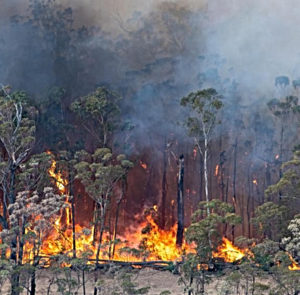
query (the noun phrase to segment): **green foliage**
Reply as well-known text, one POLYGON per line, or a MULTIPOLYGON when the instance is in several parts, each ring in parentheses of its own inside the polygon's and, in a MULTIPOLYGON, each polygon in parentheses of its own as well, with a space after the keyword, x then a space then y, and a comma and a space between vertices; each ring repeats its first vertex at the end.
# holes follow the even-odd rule
POLYGON ((51 156, 47 153, 42 153, 40 154, 36 154, 32 155, 29 159, 20 166, 20 170, 17 176, 17 180, 16 187, 17 191, 36 191, 41 192, 45 186, 51 186, 50 176, 47 172, 51 165, 51 156))
POLYGON ((85 187, 88 194, 97 202, 102 204, 104 201, 106 202, 113 192, 113 189, 118 182, 125 176, 129 168, 133 167, 133 164, 128 160, 118 161, 119 157, 114 158, 112 154, 110 149, 106 148, 99 148, 93 153, 95 154, 90 154, 85 151, 81 151, 75 154, 75 158, 79 161, 75 166, 76 172, 76 178, 80 180, 85 187))
POLYGON ((187 119, 186 124, 189 130, 191 136, 197 137, 200 141, 203 137, 208 137, 212 131, 214 126, 216 122, 216 116, 218 111, 222 108, 223 104, 221 100, 221 96, 217 93, 215 89, 209 88, 210 89, 198 90, 200 91, 190 93, 189 95, 181 99, 181 105, 189 108, 193 115, 187 119))
POLYGON ((67 267, 63 267, 61 268, 57 268, 55 274, 55 282, 57 286, 57 294, 66 295, 74 295, 78 294, 78 290, 80 286, 79 281, 78 283, 78 278, 74 277, 73 277, 71 269, 67 267))
POLYGON ((280 241, 286 231, 287 222, 288 216, 288 212, 285 206, 278 205, 272 202, 267 202, 255 208, 255 216, 252 220, 252 222, 255 226, 260 234, 261 234, 263 238, 267 238, 271 239, 275 241, 280 241))
MULTIPOLYGON (((69 125, 66 121, 65 114, 65 102, 67 98, 66 90, 60 87, 52 87, 43 96, 41 100, 36 103, 36 106, 39 110, 39 115, 37 127, 38 127, 38 134, 41 135, 40 138, 42 140, 42 144, 52 151, 56 151, 60 149, 67 149, 72 150, 79 143, 70 142, 70 136, 67 135, 70 134, 74 131, 74 126, 69 125), (45 133, 47 136, 43 136, 45 133)), ((80 134, 81 130, 76 129, 76 132, 80 134)))
POLYGON ((221 241, 221 236, 218 227, 219 225, 224 224, 235 225, 241 223, 241 218, 233 213, 234 210, 233 206, 229 204, 216 199, 214 199, 208 202, 199 202, 199 209, 194 212, 192 222, 186 233, 186 237, 188 241, 197 243, 197 250, 204 253, 198 253, 202 258, 205 257, 209 260, 212 256, 211 254, 217 247, 221 241), (208 216, 207 212, 207 208, 209 208, 211 213, 208 216))
POLYGON ((288 96, 283 99, 285 100, 280 100, 275 98, 271 100, 267 103, 268 108, 272 111, 275 116, 280 117, 283 119, 284 119, 292 113, 294 113, 298 112, 299 108, 298 103, 298 97, 294 96, 288 96))
POLYGON ((254 255, 253 259, 253 263, 265 271, 268 271, 271 267, 275 265, 277 261, 275 259, 277 252, 278 254, 279 248, 279 243, 277 243, 271 240, 266 239, 261 243, 258 244, 254 246, 251 250, 254 255))
POLYGON ((285 246, 287 251, 296 259, 296 261, 300 262, 300 215, 296 215, 294 219, 290 221, 289 225, 288 226, 289 235, 287 237, 283 238, 282 242, 285 246))
POLYGON ((104 280, 105 279, 98 280, 97 284, 97 288, 99 292, 100 295, 137 295, 148 294, 150 289, 150 287, 149 286, 143 287, 139 287, 138 283, 135 282, 136 278, 134 278, 134 276, 136 272, 132 270, 123 268, 121 269, 115 269, 114 282, 116 282, 115 284, 109 283, 104 280))
POLYGON ((33 119, 36 111, 28 103, 28 97, 23 92, 19 92, 9 95, 4 88, 0 91, 0 107, 1 111, 0 116, 0 141, 3 145, 10 161, 11 161, 13 165, 17 167, 24 161, 33 145, 35 140, 35 124, 33 119))
POLYGON ((265 213, 262 207, 261 214, 262 217, 263 215, 268 228, 270 238, 278 240, 288 233, 284 230, 287 228, 287 224, 292 220, 295 215, 299 213, 298 207, 300 192, 300 153, 296 146, 294 151, 293 158, 289 161, 282 164, 282 168, 283 174, 280 180, 276 184, 269 186, 265 192, 268 199, 276 199, 279 195, 278 205, 267 203, 262 206, 270 206, 270 208, 265 208, 265 213), (282 207, 285 206, 286 208, 282 207))
POLYGON ((87 96, 81 98, 72 103, 71 108, 74 112, 78 114, 81 120, 81 123, 88 132, 96 139, 98 144, 105 146, 107 145, 109 138, 113 131, 118 125, 118 116, 120 113, 119 103, 121 98, 114 92, 109 90, 104 87, 96 88, 96 91, 87 96))
MULTIPOLYGON (((269 293, 269 295, 280 295, 293 294, 297 294, 296 292, 300 290, 300 272, 298 271, 291 271, 287 268, 288 258, 286 254, 285 255, 286 264, 282 262, 279 266, 277 265, 273 267, 271 271, 272 271, 271 274, 276 284, 272 284, 271 289, 269 293)), ((284 256, 284 254, 280 256, 284 256)))
POLYGON ((189 294, 203 294, 205 284, 209 279, 207 273, 213 262, 213 253, 221 243, 221 237, 219 227, 222 224, 237 224, 241 222, 241 218, 233 213, 234 210, 232 205, 215 199, 208 202, 199 202, 199 209, 193 214, 192 223, 188 228, 186 232, 186 241, 195 243, 196 247, 196 254, 191 253, 185 256, 182 268, 180 282, 184 283, 185 287, 185 291, 189 294), (211 209, 208 214, 207 208, 211 209))

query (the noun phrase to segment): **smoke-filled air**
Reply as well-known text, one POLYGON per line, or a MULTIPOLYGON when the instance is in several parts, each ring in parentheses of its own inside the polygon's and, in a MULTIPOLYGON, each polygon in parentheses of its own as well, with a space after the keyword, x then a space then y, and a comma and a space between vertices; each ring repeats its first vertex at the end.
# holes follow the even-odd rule
POLYGON ((300 32, 300 1, 258 0, 169 0, 0 0, 0 294, 23 295, 129 295, 138 294, 161 295, 256 295, 300 295, 300 32))

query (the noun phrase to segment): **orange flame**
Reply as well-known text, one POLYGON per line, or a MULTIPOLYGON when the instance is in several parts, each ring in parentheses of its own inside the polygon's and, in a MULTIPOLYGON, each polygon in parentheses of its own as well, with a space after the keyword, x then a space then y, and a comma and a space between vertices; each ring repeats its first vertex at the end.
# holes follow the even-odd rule
POLYGON ((195 160, 197 156, 197 151, 196 146, 193 150, 193 159, 195 160))
MULTIPOLYGON (((133 231, 129 231, 123 234, 121 238, 122 241, 116 243, 113 258, 111 252, 111 239, 108 233, 104 233, 103 246, 101 252, 100 259, 112 259, 122 261, 143 261, 146 257, 148 261, 159 260, 172 261, 180 258, 184 252, 189 253, 195 252, 193 246, 184 242, 182 248, 176 247, 176 241, 177 225, 173 225, 169 230, 164 230, 160 228, 151 215, 148 215, 145 222, 136 227, 133 231), (129 251, 133 249, 144 249, 142 251, 129 251)), ((67 219, 66 224, 62 223, 64 210, 53 224, 53 229, 42 243, 40 256, 46 255, 47 256, 64 253, 71 256, 73 247, 72 228, 67 219)), ((78 224, 75 226, 76 240, 76 253, 78 257, 84 252, 89 251, 92 253, 90 257, 91 259, 96 257, 97 245, 94 241, 94 236, 93 229, 86 229, 78 224)), ((217 251, 213 253, 213 257, 225 259, 223 260, 231 263, 241 259, 246 255, 252 253, 247 249, 243 250, 234 245, 227 238, 223 237, 222 244, 218 247, 217 251)), ((53 158, 49 173, 55 180, 56 185, 61 194, 67 194, 67 187, 68 183, 61 172, 56 170, 56 162, 53 158)), ((32 247, 27 243, 25 247, 24 255, 25 259, 29 260, 33 258, 32 247)), ((292 264, 289 268, 291 270, 299 270, 300 266, 290 257, 292 264)), ((203 265, 199 265, 200 269, 208 267, 203 265)), ((152 209, 157 210, 157 205, 154 205, 152 209)), ((66 217, 68 215, 66 210, 66 217)))
POLYGON ((246 255, 247 250, 243 250, 234 245, 232 242, 227 239, 228 238, 223 237, 222 240, 222 244, 218 247, 217 252, 215 252, 213 253, 213 257, 217 258, 221 258, 225 260, 223 261, 229 262, 231 263, 241 259, 246 255))
POLYGON ((219 172, 219 165, 216 165, 215 172, 215 176, 218 176, 219 172))
POLYGON ((145 170, 147 170, 148 167, 147 164, 140 160, 140 166, 145 170))
POLYGON ((258 184, 257 180, 255 179, 251 182, 253 182, 253 184, 257 186, 258 184))
MULTIPOLYGON (((178 259, 184 251, 188 252, 192 251, 192 247, 184 243, 181 249, 176 246, 176 241, 177 225, 175 225, 169 230, 161 230, 150 214, 145 221, 132 231, 129 231, 122 236, 122 241, 116 243, 115 247, 114 256, 111 255, 111 238, 108 232, 104 234, 103 245, 100 255, 100 259, 111 259, 123 261, 141 261, 146 258, 151 261, 160 259, 168 261, 178 259), (141 245, 145 254, 129 250, 138 249, 141 245), (148 227, 148 231, 143 230, 148 227)), ((73 245, 72 226, 71 228, 69 207, 61 211, 61 215, 54 221, 53 228, 46 238, 42 243, 40 254, 46 256, 55 255, 63 253, 72 256, 73 245), (64 222, 64 211, 66 218, 66 222, 64 222)), ((76 254, 78 257, 84 252, 89 251, 92 253, 90 257, 92 259, 96 257, 97 245, 94 241, 94 234, 93 229, 86 229, 78 224, 75 226, 76 240, 76 254)), ((67 194, 67 188, 68 182, 60 171, 56 171, 56 161, 52 158, 51 166, 48 172, 50 176, 54 178, 56 186, 61 194, 67 194)), ((32 248, 28 243, 25 248, 26 255, 24 256, 28 260, 33 259, 32 248)), ((154 211, 158 211, 158 205, 153 206, 154 211)), ((67 197, 66 203, 70 204, 67 197)))
POLYGON ((293 271, 300 270, 300 265, 296 263, 296 262, 290 254, 289 253, 289 257, 292 263, 288 268, 289 268, 289 270, 293 271))

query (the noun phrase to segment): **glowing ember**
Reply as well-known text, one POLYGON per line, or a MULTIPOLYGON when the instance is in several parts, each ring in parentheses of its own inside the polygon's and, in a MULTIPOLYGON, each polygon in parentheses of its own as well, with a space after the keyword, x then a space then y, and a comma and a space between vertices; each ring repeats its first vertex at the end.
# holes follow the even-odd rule
POLYGON ((141 161, 140 162, 140 166, 145 170, 148 168, 147 164, 141 161))
POLYGON ((252 182, 254 183, 252 184, 258 185, 258 183, 256 179, 255 178, 252 182))
POLYGON ((243 250, 238 248, 237 246, 233 245, 233 243, 226 238, 224 236, 222 239, 222 244, 218 247, 217 252, 215 252, 213 253, 213 257, 217 258, 221 258, 225 260, 223 261, 229 262, 231 263, 241 259, 246 255, 247 250, 243 250))
POLYGON ((194 161, 196 159, 197 155, 197 151, 196 146, 193 150, 193 155, 194 161))
POLYGON ((288 268, 293 271, 300 270, 300 265, 296 263, 296 262, 290 254, 289 257, 292 263, 288 268))
POLYGON ((215 176, 218 176, 219 172, 219 165, 216 165, 215 172, 215 176))

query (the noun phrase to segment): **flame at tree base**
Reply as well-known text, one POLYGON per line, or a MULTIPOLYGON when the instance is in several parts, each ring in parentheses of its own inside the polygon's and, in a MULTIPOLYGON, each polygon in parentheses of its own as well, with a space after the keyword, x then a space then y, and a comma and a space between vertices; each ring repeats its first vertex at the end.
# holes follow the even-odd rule
POLYGON ((223 237, 222 240, 222 244, 218 247, 217 252, 213 252, 213 257, 216 258, 221 258, 226 262, 232 263, 241 259, 245 256, 248 250, 243 250, 234 245, 232 242, 227 239, 228 238, 223 237))
MULTIPOLYGON (((135 232, 131 233, 129 232, 123 235, 121 240, 116 241, 114 255, 112 255, 112 242, 108 233, 104 234, 100 255, 99 259, 122 261, 130 262, 163 260, 166 261, 173 261, 181 257, 184 252, 190 252, 194 249, 185 242, 181 248, 176 247, 176 237, 177 225, 175 225, 169 230, 161 230, 152 217, 150 215, 146 217, 146 221, 139 225, 135 232), (150 228, 145 232, 144 228, 150 228)), ((61 254, 65 254, 71 257, 73 254, 73 233, 70 227, 62 231, 62 229, 56 226, 42 244, 40 254, 42 256, 49 256, 61 254)), ((97 243, 94 243, 94 238, 93 231, 82 227, 77 224, 75 229, 76 241, 76 254, 79 258, 83 253, 91 252, 90 259, 96 259, 97 243)), ((31 248, 28 244, 25 250, 25 261, 32 257, 31 248)))
MULTIPOLYGON (((139 225, 134 232, 128 232, 122 235, 122 241, 111 241, 112 235, 108 233, 104 233, 99 259, 112 260, 129 262, 165 260, 166 261, 173 261, 181 258, 183 253, 195 253, 194 247, 184 242, 181 248, 177 247, 176 242, 177 225, 173 225, 169 230, 162 230, 155 221, 151 214, 146 216, 146 221, 139 225)), ((54 255, 65 254, 71 257, 74 255, 73 242, 72 219, 70 212, 70 208, 69 198, 67 190, 68 182, 63 176, 61 172, 56 170, 56 161, 52 158, 51 166, 48 172, 50 176, 54 178, 56 186, 60 193, 66 195, 66 203, 68 207, 62 210, 54 222, 52 230, 43 241, 38 255, 49 257, 54 255)), ((96 258, 97 248, 97 237, 94 236, 94 228, 91 230, 77 224, 75 227, 76 256, 80 258, 83 254, 90 253, 89 258, 92 260, 96 258)), ((246 254, 252 256, 253 254, 247 249, 240 249, 223 236, 222 243, 213 254, 213 258, 220 258, 227 262, 232 263, 242 259, 246 254)), ((32 244, 26 243, 25 245, 23 262, 29 262, 34 260, 32 244)), ((292 263, 289 267, 290 270, 300 270, 300 266, 290 257, 292 263)), ((152 208, 157 212, 157 205, 152 208)), ((200 266, 206 269, 207 266, 200 266)), ((51 151, 46 153, 51 155, 51 151)), ((141 165, 145 169, 148 167, 141 165)))

